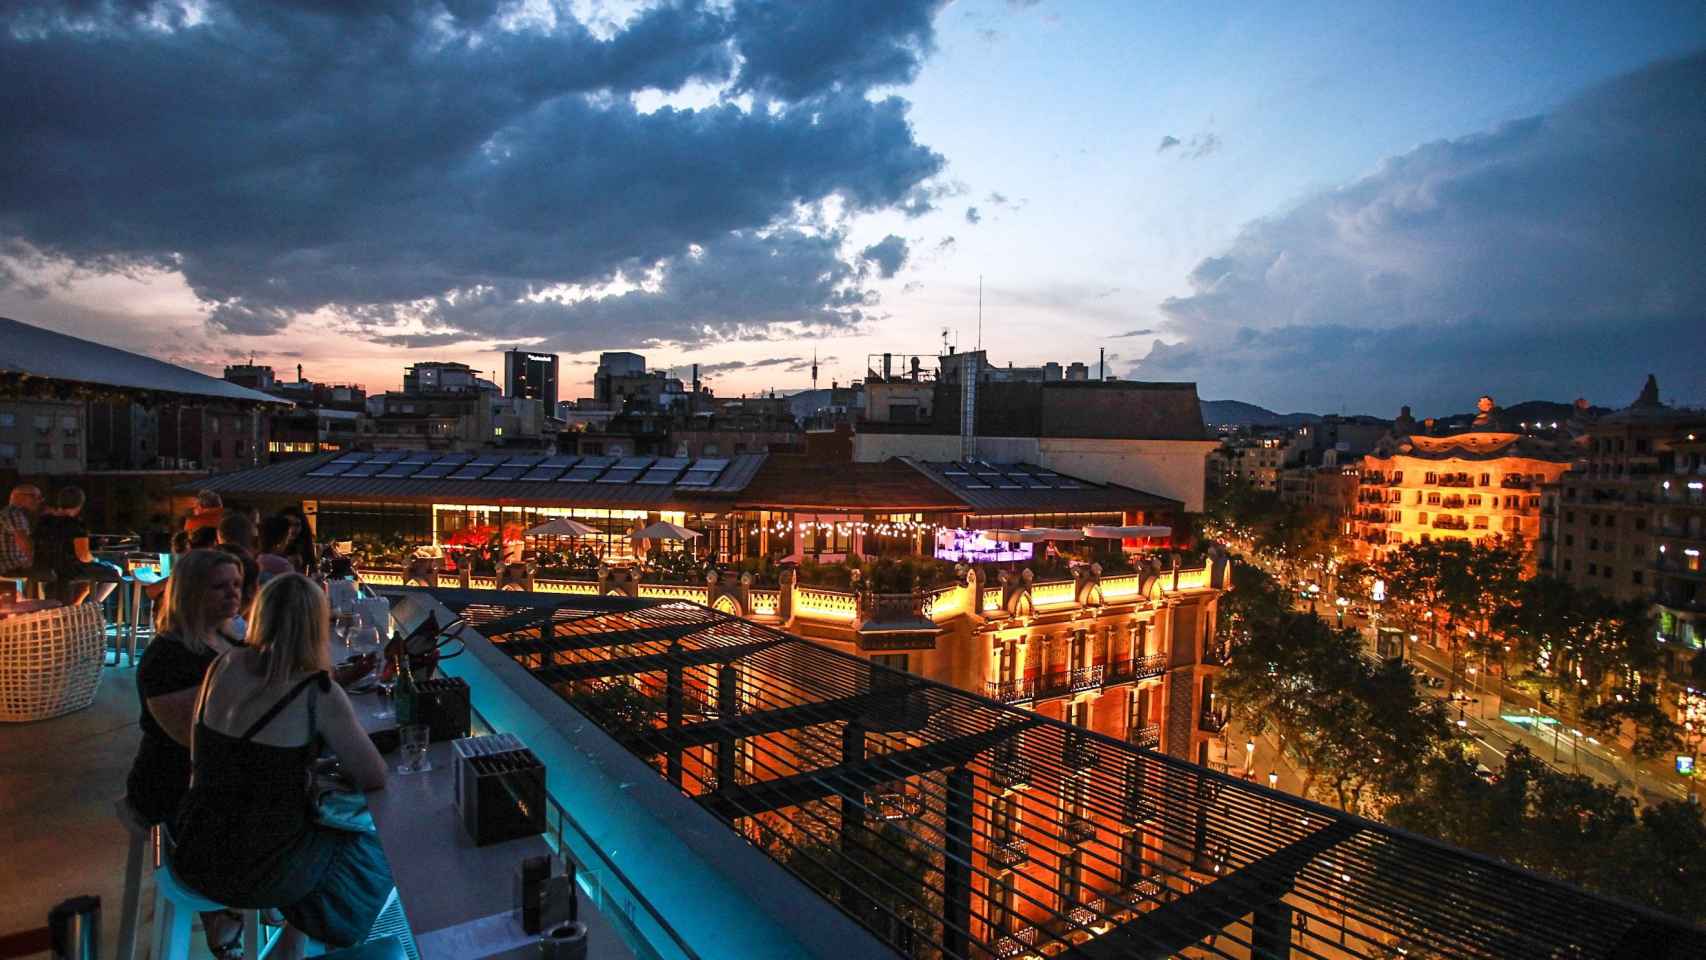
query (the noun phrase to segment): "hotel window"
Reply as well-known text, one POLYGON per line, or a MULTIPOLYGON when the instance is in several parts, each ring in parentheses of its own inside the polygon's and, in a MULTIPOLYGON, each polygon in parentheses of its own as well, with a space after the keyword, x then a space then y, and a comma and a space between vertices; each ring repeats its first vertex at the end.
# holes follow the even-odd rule
POLYGON ((1069 705, 1067 712, 1067 723, 1088 729, 1091 721, 1091 708, 1088 700, 1079 700, 1069 705))
POLYGON ((1427 504, 1431 506, 1438 506, 1441 502, 1441 495, 1438 493, 1429 493, 1427 497, 1427 504))
POLYGON ((1632 583, 1639 585, 1643 583, 1643 574, 1641 570, 1632 571, 1631 577, 1632 583))
POLYGON ((1017 894, 1012 874, 1003 874, 994 880, 995 890, 991 898, 991 910, 990 925, 997 934, 1010 934, 1016 929, 1019 919, 1017 908, 1017 894))
POLYGON ((1600 546, 1600 542, 1598 538, 1590 538, 1588 542, 1588 550, 1598 550, 1600 546))
POLYGON ((1128 730, 1135 730, 1148 725, 1151 712, 1150 708, 1152 688, 1146 687, 1128 690, 1127 706, 1128 724, 1128 730))
POLYGON ((1475 507, 1479 507, 1483 505, 1483 501, 1481 495, 1470 495, 1467 499, 1468 506, 1475 507))
POLYGON ((14 413, 0 413, 0 428, 14 428, 16 420, 14 413))
POLYGON ((1397 484, 1401 484, 1403 480, 1403 471, 1395 471, 1392 476, 1391 483, 1395 485, 1397 484))
POLYGON ((37 442, 35 445, 35 453, 38 459, 48 459, 52 457, 52 448, 50 443, 44 442, 37 442))
POLYGON ((40 431, 51 430, 51 417, 46 415, 35 415, 33 418, 33 426, 40 431))
POLYGON ((76 416, 72 415, 65 415, 60 417, 60 425, 62 430, 69 431, 74 431, 78 425, 78 420, 76 416))
POLYGON ((1589 526, 1598 526, 1600 519, 1599 515, 1595 514, 1589 514, 1589 526))
POLYGON ((1424 482, 1429 485, 1437 484, 1438 480, 1438 475, 1433 472, 1426 473, 1424 482))
POLYGON ((62 448, 62 453, 65 459, 77 459, 79 455, 79 446, 76 444, 65 444, 62 448))
POLYGON ((1587 574, 1591 576, 1598 574, 1598 564, 1591 562, 1587 566, 1587 574))
POLYGON ((1418 513, 1418 524, 1427 524, 1429 515, 1425 512, 1418 513))
POLYGON ((0 465, 15 466, 18 458, 18 446, 14 443, 0 443, 0 465))
POLYGON ((1083 894, 1083 849, 1073 849, 1062 863, 1061 874, 1062 911, 1071 909, 1078 904, 1083 894))
POLYGON ((1021 820, 1018 796, 1014 794, 1004 794, 991 799, 991 832, 993 843, 1004 844, 1018 839, 1021 820))
POLYGON ((1479 479, 1479 485, 1484 487, 1490 485, 1490 474, 1486 473, 1481 473, 1479 479))
POLYGON ((1092 653, 1088 630, 1074 630, 1071 637, 1069 651, 1069 667, 1074 670, 1087 668, 1091 665, 1092 653))
POLYGON ((1541 497, 1537 495, 1527 497, 1527 506, 1530 508, 1539 508, 1541 504, 1541 497))
POLYGON ((904 653, 896 654, 876 654, 871 657, 872 662, 878 665, 902 672, 909 672, 909 655, 904 653))
POLYGON ((1488 518, 1483 515, 1474 516, 1474 528, 1479 529, 1486 529, 1489 527, 1488 518))
POLYGON ((1565 558, 1563 562, 1563 567, 1565 571, 1569 571, 1573 570, 1573 560, 1569 558, 1565 558))
POLYGON ((1573 534, 1565 534, 1564 539, 1565 546, 1574 546, 1574 539, 1573 534))

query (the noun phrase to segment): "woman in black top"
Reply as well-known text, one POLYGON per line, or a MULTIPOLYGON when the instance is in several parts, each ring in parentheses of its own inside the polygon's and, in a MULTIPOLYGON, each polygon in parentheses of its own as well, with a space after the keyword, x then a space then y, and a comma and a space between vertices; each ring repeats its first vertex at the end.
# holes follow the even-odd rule
POLYGON ((250 908, 278 908, 289 925, 279 950, 286 959, 302 956, 306 937, 335 948, 358 943, 370 930, 392 889, 391 875, 375 835, 321 824, 312 817, 309 770, 325 744, 337 754, 341 771, 363 791, 383 788, 386 769, 343 690, 329 681, 329 610, 324 593, 303 575, 291 574, 273 578, 262 590, 254 610, 249 646, 226 654, 210 670, 203 687, 193 741, 194 775, 177 822, 173 868, 184 884, 221 903, 250 908))
MULTIPOLYGON (((127 802, 146 824, 171 823, 189 785, 191 768, 189 750, 194 704, 208 666, 238 643, 228 633, 229 624, 239 611, 243 578, 240 561, 228 553, 197 549, 177 559, 169 581, 166 602, 157 619, 158 635, 146 648, 137 670, 142 739, 127 781, 127 802)), ((234 916, 216 912, 202 915, 209 945, 217 957, 233 956, 241 937, 241 926, 234 916)))

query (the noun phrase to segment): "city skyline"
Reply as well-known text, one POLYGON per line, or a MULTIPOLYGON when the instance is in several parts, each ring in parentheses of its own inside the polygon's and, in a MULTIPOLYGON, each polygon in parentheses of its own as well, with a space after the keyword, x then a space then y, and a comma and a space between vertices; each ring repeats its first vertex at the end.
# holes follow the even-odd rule
POLYGON ((317 13, 210 4, 98 8, 73 32, 56 4, 23 4, 7 15, 8 115, 21 150, 0 197, 0 314, 210 370, 246 359, 385 390, 411 361, 458 360, 495 372, 508 345, 562 353, 564 399, 580 395, 601 350, 633 349, 682 372, 695 360, 719 394, 807 388, 815 349, 824 386, 862 377, 865 355, 978 345, 978 276, 983 275, 982 344, 998 363, 1093 362, 1103 347, 1117 376, 1197 382, 1202 396, 1319 413, 1463 410, 1476 394, 1623 405, 1628 384, 1653 371, 1678 403, 1706 401, 1706 383, 1677 346, 1698 337, 1706 296, 1690 265, 1700 248, 1701 173, 1689 164, 1706 134, 1694 96, 1706 75, 1706 18, 1691 7, 1420 13, 1395 9, 1142 16, 1114 5, 923 3, 779 12, 759 5, 565 8, 546 15, 317 13), (361 66, 303 83, 313 45, 333 32, 361 66), (244 71, 238 58, 266 52, 279 71, 244 71), (106 78, 96 96, 57 79, 106 78), (445 98, 422 108, 407 89, 445 98))

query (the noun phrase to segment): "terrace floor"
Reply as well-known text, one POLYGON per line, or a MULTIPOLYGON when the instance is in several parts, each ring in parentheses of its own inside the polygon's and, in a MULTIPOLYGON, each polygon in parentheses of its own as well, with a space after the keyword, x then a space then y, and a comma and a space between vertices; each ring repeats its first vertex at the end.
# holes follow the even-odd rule
MULTIPOLYGON (((113 800, 124 792, 124 782, 140 738, 134 667, 105 669, 95 703, 85 710, 48 721, 0 725, 0 823, 4 824, 0 860, 0 937, 45 926, 50 907, 68 897, 89 894, 102 898, 101 955, 114 956, 122 898, 127 836, 112 813, 113 800)), ((145 873, 142 901, 144 950, 154 890, 145 873)), ((191 937, 199 956, 207 956, 199 932, 191 937)))

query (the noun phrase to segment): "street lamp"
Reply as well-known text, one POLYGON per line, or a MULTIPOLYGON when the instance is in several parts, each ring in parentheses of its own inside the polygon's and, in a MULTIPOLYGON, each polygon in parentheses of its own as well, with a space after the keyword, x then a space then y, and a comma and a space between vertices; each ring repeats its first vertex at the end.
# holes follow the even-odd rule
POLYGON ((1246 758, 1245 773, 1246 777, 1250 777, 1253 772, 1253 756, 1255 749, 1255 744, 1252 738, 1246 742, 1246 758))
POLYGON ((1335 599, 1336 610, 1338 626, 1343 629, 1344 623, 1344 618, 1346 609, 1349 605, 1349 601, 1342 596, 1335 599))

